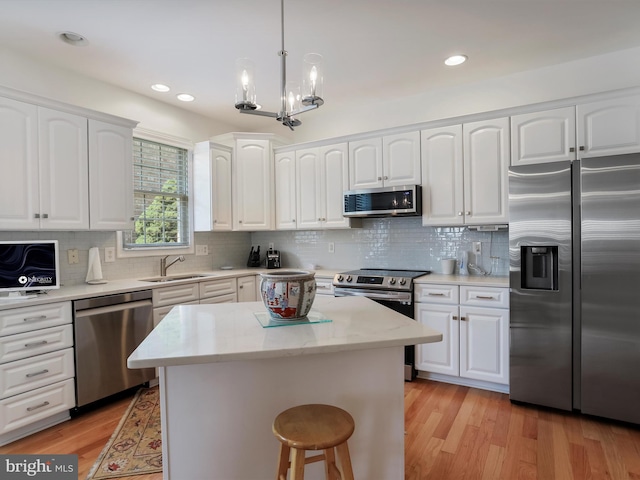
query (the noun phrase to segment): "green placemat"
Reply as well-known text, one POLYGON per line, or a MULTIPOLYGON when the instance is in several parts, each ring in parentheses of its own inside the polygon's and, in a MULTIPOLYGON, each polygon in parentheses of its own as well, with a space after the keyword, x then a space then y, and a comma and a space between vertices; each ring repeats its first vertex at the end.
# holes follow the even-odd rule
POLYGON ((305 324, 327 323, 332 321, 323 314, 312 309, 307 315, 308 316, 299 319, 291 320, 281 320, 273 318, 266 312, 253 312, 256 318, 263 328, 268 328, 286 326, 305 324))

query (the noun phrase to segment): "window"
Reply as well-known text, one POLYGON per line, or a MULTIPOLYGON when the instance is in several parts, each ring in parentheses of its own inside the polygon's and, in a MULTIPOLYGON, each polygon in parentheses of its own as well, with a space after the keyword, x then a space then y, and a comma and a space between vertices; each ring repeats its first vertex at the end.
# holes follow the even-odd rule
POLYGON ((122 246, 126 249, 164 249, 174 247, 189 247, 191 237, 189 227, 189 179, 188 165, 189 151, 186 149, 140 138, 133 138, 134 197, 135 225, 133 230, 122 232, 122 246))

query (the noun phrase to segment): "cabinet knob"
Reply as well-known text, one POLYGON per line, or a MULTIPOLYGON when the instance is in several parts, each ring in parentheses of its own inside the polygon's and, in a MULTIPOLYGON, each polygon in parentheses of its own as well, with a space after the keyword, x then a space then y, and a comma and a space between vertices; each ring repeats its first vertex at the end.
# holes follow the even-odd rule
POLYGON ((453 320, 458 320, 458 316, 455 315, 451 318, 453 318, 453 320))
POLYGON ((460 210, 458 213, 458 216, 462 216, 463 214, 462 210, 461 212, 460 210))
POLYGON ((46 212, 42 217, 45 219, 49 218, 49 216, 46 212))
POLYGON ((239 220, 239 223, 242 224, 242 220, 239 220))
POLYGON ((239 289, 243 289, 243 285, 241 285, 240 284, 239 289))
POLYGON ((135 217, 131 216, 133 217, 130 217, 131 222, 132 221, 135 221, 135 217))
POLYGON ((218 222, 217 221, 215 218, 213 221, 214 224, 218 222))
POLYGON ((296 219, 292 219, 292 222, 295 223, 296 221, 296 219))
POLYGON ((382 180, 382 177, 377 177, 377 180, 380 181, 382 180))
POLYGON ((585 149, 585 147, 584 146, 580 146, 579 149, 580 151, 584 151, 585 149))
POLYGON ((462 316, 460 318, 461 321, 466 321, 467 320, 466 317, 462 316))
POLYGON ((384 180, 388 180, 388 176, 384 176, 384 180))
POLYGON ((571 147, 570 146, 569 151, 573 153, 574 151, 575 153, 575 147, 571 147))
POLYGON ((318 221, 322 221, 322 218, 318 218, 318 221))
POLYGON ((471 215, 471 212, 469 211, 465 211, 465 215, 471 215))
POLYGON ((39 213, 35 213, 34 216, 34 218, 38 219, 40 218, 40 214, 39 213))

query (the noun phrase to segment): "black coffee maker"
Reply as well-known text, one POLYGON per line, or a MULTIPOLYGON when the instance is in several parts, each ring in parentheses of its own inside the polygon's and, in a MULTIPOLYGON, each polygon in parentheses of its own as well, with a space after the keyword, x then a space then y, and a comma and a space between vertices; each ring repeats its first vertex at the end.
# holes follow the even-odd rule
POLYGON ((260 247, 259 245, 255 251, 253 245, 251 248, 247 263, 247 267, 259 267, 261 266, 260 257, 260 247))
POLYGON ((281 258, 279 250, 269 249, 266 255, 266 265, 267 269, 275 269, 281 267, 281 258))

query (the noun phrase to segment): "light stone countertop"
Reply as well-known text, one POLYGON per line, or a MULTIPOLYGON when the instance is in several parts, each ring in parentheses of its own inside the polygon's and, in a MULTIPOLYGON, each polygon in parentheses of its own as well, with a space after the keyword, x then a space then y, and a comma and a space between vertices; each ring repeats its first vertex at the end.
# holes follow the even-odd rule
POLYGON ((414 279, 414 283, 423 284, 446 284, 469 285, 475 286, 498 287, 509 288, 509 276, 492 276, 466 275, 449 275, 434 273, 431 274, 422 276, 414 279))
POLYGON ((263 327, 254 313, 266 313, 265 306, 260 302, 202 305, 180 305, 173 308, 169 313, 128 358, 128 368, 158 367, 299 356, 320 353, 328 353, 419 344, 442 341, 442 334, 364 297, 344 297, 316 296, 312 310, 322 314, 332 322, 322 323, 290 325, 267 328, 263 327))

